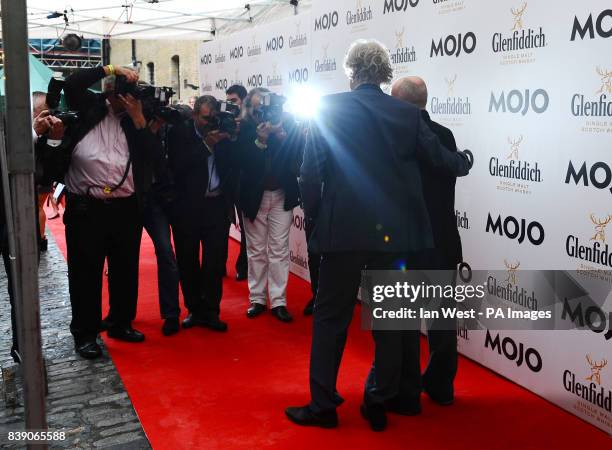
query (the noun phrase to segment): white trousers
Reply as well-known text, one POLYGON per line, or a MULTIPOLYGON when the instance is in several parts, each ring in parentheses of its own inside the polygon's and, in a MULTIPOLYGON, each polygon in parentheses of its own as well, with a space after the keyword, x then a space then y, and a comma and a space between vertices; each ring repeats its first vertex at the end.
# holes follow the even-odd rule
POLYGON ((286 290, 288 279, 290 258, 289 245, 289 234, 294 212, 284 210, 284 193, 281 189, 275 191, 264 191, 260 207, 256 219, 252 221, 245 217, 243 221, 247 243, 249 299, 251 303, 267 304, 267 292, 269 295, 271 308, 286 306, 286 290))

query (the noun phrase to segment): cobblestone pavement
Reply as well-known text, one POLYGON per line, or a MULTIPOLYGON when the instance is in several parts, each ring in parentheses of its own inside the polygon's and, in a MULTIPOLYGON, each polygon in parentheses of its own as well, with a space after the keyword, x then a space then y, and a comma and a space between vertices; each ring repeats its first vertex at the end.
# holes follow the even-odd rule
MULTIPOLYGON (((70 309, 66 261, 50 235, 48 252, 42 254, 39 271, 40 281, 41 315, 44 355, 47 366, 49 391, 47 399, 47 417, 50 431, 66 431, 66 441, 50 443, 50 448, 74 448, 147 449, 151 448, 114 365, 104 348, 104 357, 93 361, 84 360, 75 354, 71 335, 69 331, 70 309)), ((0 386, 0 448, 25 448, 25 444, 7 443, 8 431, 24 431, 24 410, 21 395, 21 378, 18 372, 16 376, 18 397, 17 405, 7 406, 4 393, 5 389, 11 390, 10 384, 2 382, 0 386)), ((10 315, 5 271, 0 257, 0 367, 13 373, 16 368, 9 353, 11 344, 10 315)))

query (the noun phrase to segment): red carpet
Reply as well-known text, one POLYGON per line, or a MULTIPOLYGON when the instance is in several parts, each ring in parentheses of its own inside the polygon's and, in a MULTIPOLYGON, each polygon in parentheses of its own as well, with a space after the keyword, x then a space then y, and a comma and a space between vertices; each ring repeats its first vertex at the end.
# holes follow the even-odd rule
MULTIPOLYGON (((354 319, 340 374, 338 388, 347 401, 339 410, 341 427, 332 431, 297 427, 287 421, 283 413, 286 406, 305 404, 308 400, 308 369, 311 321, 301 315, 301 309, 309 298, 308 284, 291 275, 288 291, 289 308, 296 318, 292 324, 282 324, 269 315, 253 320, 246 319, 247 284, 233 281, 233 267, 238 247, 234 242, 230 246, 229 276, 225 281, 221 318, 229 323, 228 334, 219 334, 203 329, 182 330, 178 335, 168 338, 161 336, 161 323, 157 298, 156 263, 151 240, 145 234, 142 245, 138 317, 133 326, 147 334, 144 344, 126 344, 105 338, 108 349, 154 449, 251 449, 258 448, 327 449, 488 449, 546 449, 609 448, 611 440, 603 432, 467 359, 461 358, 456 387, 457 402, 451 407, 439 407, 423 397, 423 414, 417 417, 389 416, 389 427, 385 433, 372 433, 358 411, 365 377, 372 359, 371 334, 359 330, 359 316, 354 319)), ((61 220, 49 222, 55 238, 65 255, 65 242, 61 220)))

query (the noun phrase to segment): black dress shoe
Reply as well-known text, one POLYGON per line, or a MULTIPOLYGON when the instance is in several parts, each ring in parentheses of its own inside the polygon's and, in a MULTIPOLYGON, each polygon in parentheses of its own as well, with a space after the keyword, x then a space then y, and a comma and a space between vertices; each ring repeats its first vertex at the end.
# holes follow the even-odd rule
POLYGON ((372 406, 367 406, 364 402, 360 408, 361 413, 362 417, 368 421, 372 430, 376 432, 380 432, 385 430, 387 425, 387 420, 384 406, 380 405, 372 406))
POLYGON ((285 306, 277 306, 279 307, 272 308, 271 312, 277 319, 283 322, 290 322, 294 319, 293 318, 290 314, 285 306))
POLYGON ((243 281, 247 279, 248 278, 247 273, 238 271, 235 277, 236 281, 243 281))
POLYGON ((193 313, 189 313, 182 323, 182 327, 186 329, 191 328, 195 326, 197 321, 198 321, 198 317, 194 314, 193 313))
POLYGON ((408 399, 400 397, 396 397, 388 401, 386 406, 388 412, 405 416, 412 416, 417 415, 421 413, 421 407, 420 402, 418 398, 414 399, 408 399))
POLYGON ((310 407, 307 405, 302 407, 289 407, 284 411, 289 420, 296 424, 303 426, 314 426, 324 428, 334 428, 338 426, 338 417, 335 409, 333 410, 323 412, 316 414, 311 411, 310 407))
POLYGON ((162 334, 165 336, 170 336, 175 334, 178 333, 179 329, 180 329, 178 317, 171 317, 165 319, 162 327, 162 334))
POLYGON ((97 342, 93 341, 86 341, 79 344, 75 344, 75 348, 78 354, 82 357, 86 359, 95 359, 101 356, 102 352, 100 347, 97 342))
POLYGON ((144 334, 134 329, 130 326, 124 326, 122 327, 118 326, 114 326, 108 329, 107 335, 108 337, 120 340, 127 342, 136 343, 143 342, 145 338, 144 334))
POLYGON ((106 331, 111 328, 113 324, 111 320, 107 317, 101 320, 100 327, 100 332, 106 331))
POLYGON ((217 317, 213 318, 203 318, 198 321, 197 325, 219 332, 226 332, 228 328, 227 323, 221 320, 217 317))
POLYGON ((314 298, 312 298, 306 305, 303 311, 303 313, 305 316, 309 316, 313 314, 314 304, 314 298))
POLYGON ((428 396, 431 400, 439 405, 444 406, 451 406, 454 402, 454 396, 452 393, 448 394, 440 394, 426 388, 422 389, 428 396))
POLYGON ((40 252, 47 252, 48 248, 48 241, 46 238, 42 238, 39 242, 39 248, 40 252))
POLYGON ((265 305, 258 303, 252 303, 250 307, 248 308, 247 313, 247 317, 250 318, 254 318, 258 316, 266 310, 266 305, 265 305))

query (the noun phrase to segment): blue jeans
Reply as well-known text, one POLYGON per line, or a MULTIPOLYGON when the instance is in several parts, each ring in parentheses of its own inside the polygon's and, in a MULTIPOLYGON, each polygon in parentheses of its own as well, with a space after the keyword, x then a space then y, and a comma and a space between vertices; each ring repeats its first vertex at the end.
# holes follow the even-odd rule
POLYGON ((179 274, 175 255, 171 241, 171 233, 170 222, 168 216, 152 195, 144 212, 144 227, 151 238, 153 242, 157 259, 158 273, 158 287, 161 317, 164 319, 169 318, 178 318, 180 314, 180 310, 178 297, 179 281, 179 274))

